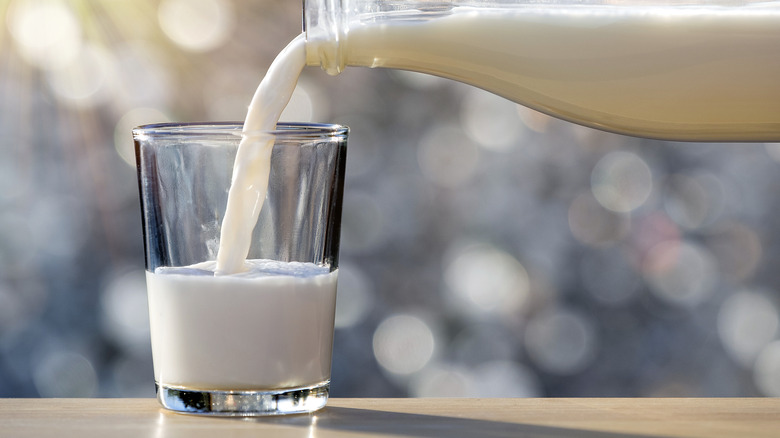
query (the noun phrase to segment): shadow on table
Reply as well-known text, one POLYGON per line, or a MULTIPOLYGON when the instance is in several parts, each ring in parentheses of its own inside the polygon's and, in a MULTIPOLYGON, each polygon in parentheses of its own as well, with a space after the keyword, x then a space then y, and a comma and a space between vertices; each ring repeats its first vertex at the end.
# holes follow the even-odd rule
POLYGON ((494 421, 442 416, 402 413, 343 407, 327 407, 315 414, 283 417, 262 418, 255 421, 295 426, 314 427, 314 437, 317 429, 378 434, 379 435, 427 438, 450 437, 475 437, 570 438, 618 438, 622 437, 629 438, 647 437, 650 435, 634 435, 553 427, 494 421))

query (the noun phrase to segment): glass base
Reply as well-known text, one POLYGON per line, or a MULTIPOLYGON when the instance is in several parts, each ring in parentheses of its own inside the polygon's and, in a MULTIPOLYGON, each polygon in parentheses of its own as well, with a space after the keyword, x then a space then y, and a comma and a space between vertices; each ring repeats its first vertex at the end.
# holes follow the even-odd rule
POLYGON ((178 412, 226 416, 259 416, 304 413, 313 412, 325 406, 329 395, 329 380, 319 384, 307 387, 268 391, 203 391, 171 386, 155 384, 157 392, 157 398, 164 408, 178 412))

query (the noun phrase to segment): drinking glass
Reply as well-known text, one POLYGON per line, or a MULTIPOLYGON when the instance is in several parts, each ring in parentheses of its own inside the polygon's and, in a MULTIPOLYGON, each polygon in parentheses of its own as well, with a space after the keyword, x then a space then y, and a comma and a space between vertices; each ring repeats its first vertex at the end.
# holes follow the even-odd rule
POLYGON ((337 125, 290 123, 277 125, 276 131, 244 134, 240 123, 149 124, 133 129, 141 204, 155 382, 158 400, 166 408, 181 412, 244 416, 310 412, 325 406, 329 391, 343 188, 348 128, 337 125), (272 137, 273 143, 268 191, 251 238, 246 271, 227 275, 213 273, 237 149, 244 136, 248 147, 260 147, 272 137))

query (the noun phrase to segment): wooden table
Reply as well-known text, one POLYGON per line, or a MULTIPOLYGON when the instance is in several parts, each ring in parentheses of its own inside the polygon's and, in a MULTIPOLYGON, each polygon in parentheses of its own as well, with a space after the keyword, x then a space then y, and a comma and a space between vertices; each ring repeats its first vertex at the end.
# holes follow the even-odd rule
POLYGON ((0 399, 0 437, 153 437, 158 438, 181 437, 191 438, 204 437, 300 437, 311 438, 334 437, 546 437, 601 437, 605 438, 659 436, 692 437, 780 437, 780 399, 762 398, 728 399, 331 399, 326 408, 314 414, 246 419, 184 415, 165 411, 152 399, 0 399))

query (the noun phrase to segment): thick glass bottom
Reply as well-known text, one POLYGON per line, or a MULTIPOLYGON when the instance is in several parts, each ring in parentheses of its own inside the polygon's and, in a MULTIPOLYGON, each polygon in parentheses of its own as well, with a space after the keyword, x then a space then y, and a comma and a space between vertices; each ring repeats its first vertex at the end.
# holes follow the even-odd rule
POLYGON ((313 412, 325 406, 329 395, 329 381, 306 387, 269 391, 204 391, 164 385, 156 384, 157 397, 163 407, 177 412, 212 415, 229 416, 259 416, 304 413, 313 412))

